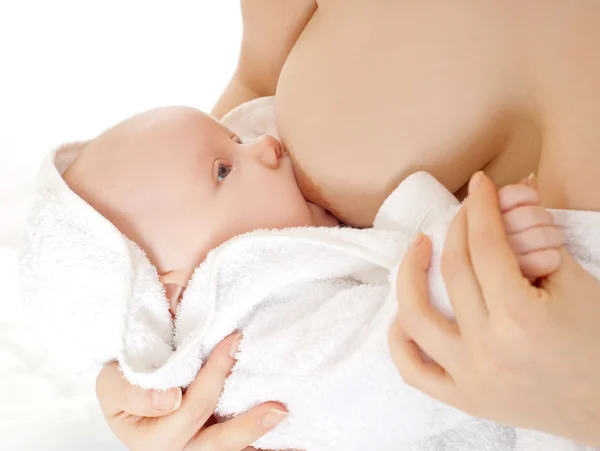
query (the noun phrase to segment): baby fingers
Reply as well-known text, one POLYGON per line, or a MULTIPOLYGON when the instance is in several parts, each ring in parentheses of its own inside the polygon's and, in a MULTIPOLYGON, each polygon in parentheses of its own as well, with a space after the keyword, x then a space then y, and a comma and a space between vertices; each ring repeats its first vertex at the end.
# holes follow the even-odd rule
POLYGON ((558 270, 561 262, 561 256, 558 249, 547 249, 518 256, 519 263, 524 276, 533 282, 540 278, 548 276, 558 270))
POLYGON ((540 206, 520 206, 504 213, 503 217, 505 229, 507 234, 516 234, 535 227, 548 226, 554 226, 554 219, 551 213, 542 207, 540 206))
POLYGON ((521 232, 509 235, 508 240, 511 246, 517 255, 527 254, 532 252, 549 249, 555 249, 560 247, 564 244, 565 238, 563 232, 559 227, 543 225, 531 228, 521 232))
POLYGON ((538 191, 531 186, 525 185, 507 185, 498 191, 498 199, 500 208, 502 213, 506 213, 508 211, 520 206, 531 205, 540 205, 540 199, 538 191))

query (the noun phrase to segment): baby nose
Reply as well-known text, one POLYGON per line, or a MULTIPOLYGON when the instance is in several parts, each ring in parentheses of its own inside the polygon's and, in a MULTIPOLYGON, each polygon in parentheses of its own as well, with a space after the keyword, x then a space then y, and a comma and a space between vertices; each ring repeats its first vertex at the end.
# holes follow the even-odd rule
POLYGON ((279 167, 279 161, 283 153, 281 145, 275 138, 269 135, 263 135, 255 140, 251 145, 250 150, 255 158, 262 164, 273 169, 279 167))

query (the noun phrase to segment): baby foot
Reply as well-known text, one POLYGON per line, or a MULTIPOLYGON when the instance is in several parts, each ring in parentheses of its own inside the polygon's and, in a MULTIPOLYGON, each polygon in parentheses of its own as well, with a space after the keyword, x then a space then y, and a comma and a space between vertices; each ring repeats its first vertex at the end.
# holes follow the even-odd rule
POLYGON ((560 256, 559 249, 564 243, 564 235, 561 229, 554 225, 554 218, 546 209, 542 207, 539 194, 535 186, 535 180, 531 176, 525 182, 515 185, 508 185, 499 190, 499 201, 509 242, 517 255, 523 275, 533 283, 540 278, 547 277, 558 269, 560 264, 560 256))

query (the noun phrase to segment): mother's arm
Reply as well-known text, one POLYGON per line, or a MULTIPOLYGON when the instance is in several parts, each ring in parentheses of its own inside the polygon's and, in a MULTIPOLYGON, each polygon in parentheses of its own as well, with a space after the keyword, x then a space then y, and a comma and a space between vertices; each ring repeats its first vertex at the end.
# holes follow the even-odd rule
POLYGON ((243 36, 238 65, 233 77, 212 111, 213 115, 219 118, 240 104, 258 97, 271 96, 275 94, 280 72, 292 48, 317 8, 316 0, 241 0, 243 28, 243 36))
POLYGON ((431 255, 431 244, 425 236, 407 252, 398 274, 399 316, 390 331, 389 342, 395 363, 407 383, 442 401, 473 415, 520 427, 536 429, 600 447, 600 283, 580 267, 567 252, 563 250, 561 267, 538 289, 522 276, 517 259, 506 238, 495 188, 490 180, 484 177, 471 180, 469 197, 449 230, 442 260, 442 270, 456 317, 456 324, 442 316, 428 303, 427 272, 431 255), (435 361, 423 361, 420 349, 435 361))

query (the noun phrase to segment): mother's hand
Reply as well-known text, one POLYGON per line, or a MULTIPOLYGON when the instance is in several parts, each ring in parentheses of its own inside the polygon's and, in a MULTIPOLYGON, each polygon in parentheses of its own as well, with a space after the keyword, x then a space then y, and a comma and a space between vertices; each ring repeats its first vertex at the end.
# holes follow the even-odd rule
POLYGON ((540 430, 600 447, 600 283, 580 267, 567 252, 563 250, 561 268, 539 287, 532 286, 522 274, 516 257, 507 241, 494 184, 481 173, 471 180, 469 197, 450 228, 442 257, 442 271, 457 321, 445 319, 429 302, 427 276, 431 255, 431 242, 425 237, 419 237, 406 255, 398 273, 399 316, 390 330, 389 341, 394 361, 406 382, 429 395, 473 415, 516 426, 540 430), (421 350, 431 358, 424 359, 421 350))
POLYGON ((183 396, 181 390, 177 388, 164 392, 145 390, 130 385, 120 371, 116 363, 108 365, 102 370, 97 379, 97 397, 110 427, 120 440, 132 451, 191 451, 202 450, 225 451, 241 451, 274 427, 285 418, 286 412, 281 405, 271 402, 262 404, 224 423, 209 424, 226 378, 234 363, 234 359, 229 354, 230 349, 236 351, 240 336, 226 338, 214 350, 194 381, 183 396))

